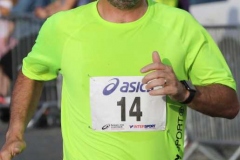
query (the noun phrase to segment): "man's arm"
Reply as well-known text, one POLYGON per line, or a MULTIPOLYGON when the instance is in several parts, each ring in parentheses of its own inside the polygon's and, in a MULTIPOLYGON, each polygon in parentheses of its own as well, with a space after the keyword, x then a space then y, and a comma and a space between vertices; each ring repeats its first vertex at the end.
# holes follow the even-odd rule
MULTIPOLYGON (((197 90, 196 94, 192 101, 187 105, 191 108, 207 115, 214 117, 222 117, 230 119, 234 118, 238 113, 240 108, 238 99, 236 91, 229 87, 219 84, 212 84, 205 86, 195 86, 197 90)), ((182 102, 186 100, 190 93, 176 77, 174 72, 172 68, 163 64, 157 52, 153 52, 153 63, 150 64, 142 68, 140 72, 145 73, 150 72, 145 75, 142 81, 146 85, 146 89, 157 88, 150 91, 149 94, 154 96, 161 95, 168 95, 171 99, 175 101, 182 102)))
POLYGON ((6 135, 6 139, 5 143, 0 152, 0 160, 9 160, 12 158, 16 155, 22 152, 26 146, 24 139, 24 132, 28 123, 35 111, 40 98, 43 86, 43 82, 32 80, 23 75, 24 74, 20 71, 13 90, 11 103, 10 106, 10 118, 9 127, 6 135))
POLYGON ((195 86, 197 90, 196 94, 192 102, 188 104, 189 107, 202 113, 209 115, 213 117, 223 117, 231 119, 235 117, 238 114, 239 110, 239 105, 238 98, 236 92, 236 91, 229 87, 223 85, 217 84, 211 84, 213 85, 203 86, 195 86))
POLYGON ((34 12, 35 12, 35 14, 38 18, 45 19, 50 16, 60 11, 68 10, 73 8, 77 1, 75 0, 66 0, 62 2, 61 0, 58 0, 50 4, 44 8, 38 7, 40 8, 36 8, 34 12))

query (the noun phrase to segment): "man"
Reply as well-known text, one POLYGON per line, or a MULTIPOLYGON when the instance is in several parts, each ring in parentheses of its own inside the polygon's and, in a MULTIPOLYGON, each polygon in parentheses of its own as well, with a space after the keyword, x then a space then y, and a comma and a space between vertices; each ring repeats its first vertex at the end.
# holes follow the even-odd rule
POLYGON ((43 86, 43 82, 57 77, 58 73, 62 74, 63 78, 61 118, 64 152, 64 160, 153 160, 167 160, 182 159, 184 150, 183 139, 186 115, 186 106, 208 115, 216 117, 222 117, 231 119, 235 117, 239 110, 239 104, 235 90, 235 82, 227 65, 216 45, 207 32, 194 20, 190 14, 182 10, 150 1, 140 0, 100 0, 72 10, 58 13, 47 20, 41 30, 31 53, 24 59, 22 70, 19 74, 13 93, 11 108, 11 117, 8 131, 6 135, 6 141, 0 153, 0 160, 8 160, 21 152, 26 146, 23 136, 27 124, 35 110, 43 86), (187 80, 191 80, 195 87, 191 86, 187 80))

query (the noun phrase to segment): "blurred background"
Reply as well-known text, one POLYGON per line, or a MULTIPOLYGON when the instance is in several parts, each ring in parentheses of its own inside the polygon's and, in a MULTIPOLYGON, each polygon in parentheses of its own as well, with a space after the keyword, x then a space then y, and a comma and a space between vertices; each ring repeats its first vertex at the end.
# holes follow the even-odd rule
MULTIPOLYGON (((44 22, 48 17, 57 12, 74 8, 91 2, 91 0, 0 0, 0 146, 3 145, 8 125, 9 117, 9 105, 12 88, 23 59, 31 49, 38 34, 38 32, 44 22)), ((240 0, 179 0, 155 0, 157 1, 183 9, 191 13, 207 30, 212 36, 222 52, 237 82, 237 89, 240 100, 240 14, 240 0), (174 1, 174 3, 169 2, 174 1)), ((209 117, 189 109, 186 125, 185 146, 185 160, 240 160, 240 118, 239 114, 234 120, 229 120, 209 117)), ((60 106, 59 102, 61 91, 61 77, 46 83, 44 87, 43 93, 36 112, 28 125, 25 136, 27 144, 27 150, 13 160, 58 160, 62 159, 62 143, 60 117, 60 106)))

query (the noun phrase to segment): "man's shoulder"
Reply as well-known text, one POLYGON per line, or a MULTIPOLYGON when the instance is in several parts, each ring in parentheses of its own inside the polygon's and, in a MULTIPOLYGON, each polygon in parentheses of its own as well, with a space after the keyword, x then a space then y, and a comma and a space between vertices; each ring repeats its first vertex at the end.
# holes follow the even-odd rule
POLYGON ((155 15, 157 15, 170 17, 174 18, 172 17, 187 17, 192 14, 190 14, 190 13, 182 9, 170 6, 160 3, 154 3, 153 6, 155 9, 155 15))
POLYGON ((156 4, 153 4, 154 15, 151 18, 151 20, 157 23, 162 26, 173 28, 176 26, 181 27, 191 24, 195 23, 195 18, 188 12, 184 10, 174 7, 159 3, 154 3, 156 4))

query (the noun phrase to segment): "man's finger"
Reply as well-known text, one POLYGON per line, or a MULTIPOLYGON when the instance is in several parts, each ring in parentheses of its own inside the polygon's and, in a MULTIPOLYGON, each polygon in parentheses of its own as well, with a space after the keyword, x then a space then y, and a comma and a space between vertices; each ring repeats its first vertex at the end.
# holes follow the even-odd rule
POLYGON ((21 149, 19 147, 15 147, 15 149, 14 147, 11 154, 13 158, 15 156, 20 153, 21 153, 21 149))
POLYGON ((25 148, 26 146, 25 142, 19 142, 15 144, 12 150, 12 156, 14 156, 21 153, 25 148))
POLYGON ((152 61, 153 61, 152 63, 145 66, 141 69, 141 72, 144 73, 148 72, 152 70, 161 70, 165 69, 165 65, 163 64, 162 63, 159 55, 157 51, 154 51, 152 54, 152 61))
POLYGON ((161 63, 161 60, 158 52, 156 51, 155 50, 152 54, 152 59, 154 63, 161 63))

